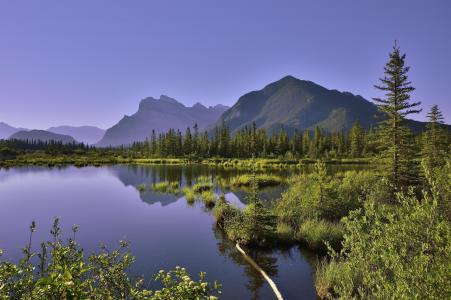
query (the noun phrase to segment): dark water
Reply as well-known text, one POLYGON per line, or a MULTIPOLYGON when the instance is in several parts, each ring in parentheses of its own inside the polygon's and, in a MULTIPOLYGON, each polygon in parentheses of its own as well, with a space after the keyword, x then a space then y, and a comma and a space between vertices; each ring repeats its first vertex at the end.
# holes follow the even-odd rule
MULTIPOLYGON (((198 175, 211 175, 227 178, 241 172, 212 169, 205 166, 182 167, 178 166, 114 166, 97 168, 40 168, 36 167, 4 169, 0 170, 0 248, 4 250, 3 259, 17 261, 21 256, 21 248, 27 243, 29 222, 36 220, 37 231, 33 239, 36 251, 40 242, 48 238, 53 217, 60 216, 63 230, 69 232, 72 225, 77 224, 80 228, 77 239, 88 254, 98 250, 101 242, 110 247, 116 247, 119 239, 129 240, 136 262, 130 272, 148 277, 162 269, 171 269, 178 265, 185 267, 193 274, 205 270, 209 281, 218 280, 223 284, 221 299, 275 299, 268 285, 242 258, 233 245, 222 237, 221 233, 215 230, 210 213, 200 202, 189 207, 182 195, 156 193, 149 189, 141 194, 135 187, 143 182, 149 184, 161 181, 179 181, 184 185, 192 183, 198 175)), ((285 299, 315 299, 312 273, 315 256, 294 246, 293 248, 268 252, 251 252, 255 259, 275 281, 285 299)), ((226 192, 227 199, 238 206, 244 206, 246 193, 242 191, 226 192)), ((284 187, 276 187, 263 191, 261 196, 269 200, 279 196, 284 187)))

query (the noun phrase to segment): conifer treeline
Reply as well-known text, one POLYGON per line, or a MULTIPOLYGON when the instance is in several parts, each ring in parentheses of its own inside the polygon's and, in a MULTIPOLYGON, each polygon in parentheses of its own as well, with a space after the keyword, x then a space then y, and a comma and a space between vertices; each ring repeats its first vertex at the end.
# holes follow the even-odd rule
MULTIPOLYGON (((288 130, 281 128, 279 132, 270 135, 264 128, 257 129, 255 123, 251 126, 246 126, 232 135, 229 128, 223 124, 215 129, 210 137, 208 132, 198 133, 197 128, 189 128, 183 133, 179 130, 171 129, 164 133, 157 134, 153 130, 150 138, 143 142, 135 142, 129 150, 133 153, 148 157, 197 157, 201 158, 210 157, 241 158, 260 157, 293 159, 300 158, 309 158, 313 159, 322 158, 354 158, 371 157, 380 153, 381 132, 377 129, 365 130, 357 121, 348 132, 328 133, 318 127, 312 131, 306 130, 302 132, 296 131, 289 134, 288 130)), ((423 140, 427 140, 424 133, 416 136, 415 146, 419 153, 423 147, 423 140)), ((449 134, 442 135, 444 145, 449 143, 449 134)))

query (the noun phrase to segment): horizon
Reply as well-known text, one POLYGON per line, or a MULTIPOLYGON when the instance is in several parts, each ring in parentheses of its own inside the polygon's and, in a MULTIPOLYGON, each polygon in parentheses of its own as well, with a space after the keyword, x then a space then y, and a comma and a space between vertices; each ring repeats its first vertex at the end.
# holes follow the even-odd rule
POLYGON ((421 101, 423 112, 412 119, 423 121, 431 106, 437 103, 444 114, 446 123, 451 123, 450 92, 448 88, 451 79, 447 70, 451 68, 451 37, 446 30, 451 27, 451 2, 396 1, 380 1, 376 3, 333 2, 309 3, 289 1, 281 5, 274 5, 275 1, 261 1, 214 3, 199 0, 193 2, 173 1, 135 2, 126 6, 106 1, 67 3, 43 0, 38 3, 0 2, 0 30, 4 42, 0 50, 0 106, 0 121, 12 126, 33 129, 46 129, 53 126, 95 126, 106 130, 125 116, 136 112, 140 99, 167 95, 189 107, 199 102, 208 107, 220 104, 231 106, 244 94, 257 90, 288 75, 314 82, 328 89, 350 92, 370 100, 381 95, 373 86, 383 74, 383 69, 394 41, 398 40, 402 52, 407 54, 407 65, 411 67, 410 78, 416 90, 412 95, 413 101, 421 101))

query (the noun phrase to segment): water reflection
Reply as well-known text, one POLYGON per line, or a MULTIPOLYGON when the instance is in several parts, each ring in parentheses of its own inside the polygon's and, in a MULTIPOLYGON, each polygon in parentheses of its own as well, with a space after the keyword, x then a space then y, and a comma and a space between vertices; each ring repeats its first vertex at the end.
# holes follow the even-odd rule
MULTIPOLYGON (((125 186, 131 186, 138 188, 139 185, 144 184, 149 187, 156 183, 164 181, 173 182, 179 182, 181 187, 191 186, 195 183, 195 179, 201 176, 211 176, 214 182, 217 183, 217 179, 228 181, 232 178, 239 175, 248 173, 244 170, 235 170, 219 168, 214 168, 204 165, 178 166, 180 165, 165 165, 145 166, 131 165, 127 166, 122 165, 109 167, 110 173, 115 175, 125 186)), ((151 204, 160 203, 165 206, 177 201, 181 197, 166 193, 154 192, 150 187, 140 192, 140 197, 142 201, 151 204)), ((228 201, 238 207, 243 207, 247 200, 247 190, 238 188, 232 190, 228 187, 225 187, 215 184, 214 189, 218 195, 224 192, 228 201)), ((286 187, 283 185, 274 187, 267 187, 261 190, 259 194, 261 199, 266 200, 272 200, 280 196, 280 195, 286 187)), ((274 174, 286 176, 287 171, 274 172, 274 174)))
MULTIPOLYGON (((80 228, 78 240, 88 254, 98 250, 99 243, 103 242, 111 247, 116 246, 119 239, 130 240, 132 253, 137 256, 132 274, 149 276, 161 269, 171 269, 180 264, 192 272, 205 271, 211 280, 218 279, 223 285, 222 299, 274 299, 273 293, 261 276, 245 262, 232 243, 228 241, 213 226, 212 218, 199 201, 190 208, 182 196, 155 192, 148 188, 142 194, 135 188, 143 182, 149 186, 160 181, 179 181, 182 186, 192 185, 198 176, 209 176, 226 179, 246 172, 246 170, 227 170, 205 166, 138 166, 118 165, 98 168, 90 167, 78 169, 74 167, 58 168, 25 167, 0 170, 0 248, 5 250, 3 259, 17 261, 21 256, 21 249, 27 241, 29 224, 34 218, 39 226, 35 236, 36 245, 49 237, 48 232, 53 216, 61 216, 64 232, 70 232, 71 224, 78 224, 80 228)), ((294 248, 272 251, 250 251, 249 253, 274 280, 286 299, 315 299, 312 274, 315 257, 301 249, 294 248)), ((227 200, 242 208, 246 202, 246 190, 225 190, 227 200)), ((261 197, 270 200, 278 197, 284 186, 262 190, 261 197)), ((223 187, 215 186, 215 193, 223 192, 223 187)))

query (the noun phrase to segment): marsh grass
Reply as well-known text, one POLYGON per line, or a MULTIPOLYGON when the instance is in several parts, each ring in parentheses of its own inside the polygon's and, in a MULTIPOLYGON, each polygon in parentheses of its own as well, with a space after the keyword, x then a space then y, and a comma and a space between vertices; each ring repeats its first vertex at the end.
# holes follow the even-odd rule
POLYGON ((192 188, 195 193, 201 193, 205 191, 209 191, 213 190, 213 182, 212 177, 205 176, 201 176, 197 178, 196 177, 196 181, 192 188))
MULTIPOLYGON (((272 175, 268 174, 259 174, 257 175, 256 176, 256 180, 259 188, 261 188, 271 186, 275 186, 280 184, 283 183, 283 179, 279 176, 272 175)), ((252 175, 248 174, 244 174, 246 175, 242 175, 232 178, 230 181, 230 185, 233 187, 250 187, 252 183, 252 175)))
POLYGON ((185 187, 183 190, 183 193, 186 200, 188 204, 193 204, 196 198, 196 194, 194 193, 193 189, 189 187, 185 187))
POLYGON ((326 221, 322 219, 318 220, 311 219, 313 220, 307 220, 302 223, 297 233, 296 237, 300 242, 304 243, 311 249, 321 253, 326 253, 328 249, 326 243, 328 243, 333 249, 337 250, 341 248, 341 243, 343 239, 343 226, 339 223, 326 221))
POLYGON ((153 190, 157 192, 166 193, 178 194, 180 191, 179 187, 180 185, 178 181, 169 182, 167 181, 162 181, 164 182, 159 182, 152 185, 153 190))
POLYGON ((276 232, 277 238, 280 242, 290 244, 294 243, 296 240, 296 231, 289 225, 282 222, 279 222, 276 227, 276 232))
POLYGON ((214 192, 210 190, 205 190, 207 191, 203 191, 200 195, 200 197, 204 203, 206 207, 211 208, 214 206, 215 206, 215 196, 214 192))

